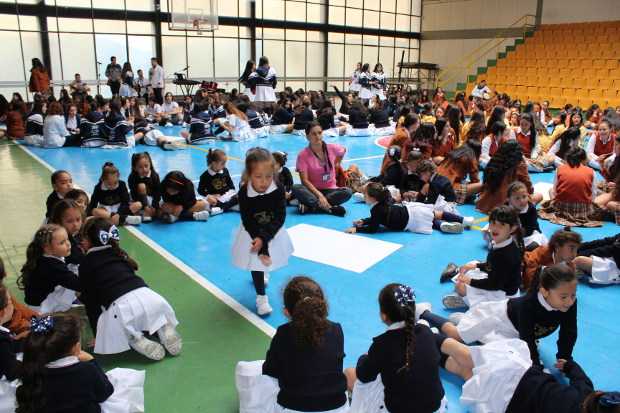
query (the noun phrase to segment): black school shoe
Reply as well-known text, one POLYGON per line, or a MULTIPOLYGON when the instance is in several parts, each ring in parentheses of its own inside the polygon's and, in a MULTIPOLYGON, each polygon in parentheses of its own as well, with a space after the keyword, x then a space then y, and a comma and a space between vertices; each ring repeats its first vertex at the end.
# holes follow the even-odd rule
POLYGON ((333 206, 330 208, 330 212, 331 214, 336 216, 343 217, 345 216, 346 212, 345 208, 339 205, 335 206, 333 206))
POLYGON ((445 283, 451 281, 451 280, 454 276, 458 274, 459 270, 459 268, 456 264, 452 263, 449 263, 446 268, 445 268, 441 274, 440 279, 440 283, 445 283))

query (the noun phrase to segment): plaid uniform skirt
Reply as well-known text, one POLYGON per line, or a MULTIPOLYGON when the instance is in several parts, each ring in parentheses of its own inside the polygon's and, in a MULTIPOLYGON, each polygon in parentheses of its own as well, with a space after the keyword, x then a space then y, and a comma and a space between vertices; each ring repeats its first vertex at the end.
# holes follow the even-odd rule
POLYGON ((602 226, 602 211, 592 203, 587 204, 583 203, 570 203, 551 200, 543 202, 538 212, 539 217, 559 225, 565 226, 598 227, 602 226))

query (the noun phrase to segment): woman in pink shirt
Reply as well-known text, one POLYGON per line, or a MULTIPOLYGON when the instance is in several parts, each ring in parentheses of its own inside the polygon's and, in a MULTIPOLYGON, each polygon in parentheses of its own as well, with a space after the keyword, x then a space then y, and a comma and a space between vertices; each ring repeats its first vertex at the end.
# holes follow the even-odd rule
POLYGON ((298 154, 296 168, 300 176, 301 183, 293 186, 292 191, 295 198, 299 200, 299 211, 302 215, 306 212, 322 211, 339 216, 345 216, 346 210, 340 205, 351 199, 352 191, 348 188, 339 188, 336 183, 336 170, 347 149, 340 145, 324 143, 322 137, 322 128, 318 122, 312 121, 305 127, 306 135, 309 145, 298 154))

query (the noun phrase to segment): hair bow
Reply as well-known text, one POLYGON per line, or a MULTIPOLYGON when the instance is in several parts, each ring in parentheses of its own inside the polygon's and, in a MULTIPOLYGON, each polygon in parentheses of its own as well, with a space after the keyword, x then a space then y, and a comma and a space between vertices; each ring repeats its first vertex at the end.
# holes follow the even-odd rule
POLYGON ((31 322, 31 331, 36 334, 45 334, 53 330, 54 324, 54 318, 50 315, 46 315, 41 317, 32 317, 31 322))
POLYGON ((620 406, 620 392, 607 392, 602 395, 599 399, 599 405, 603 406, 604 407, 611 407, 620 406))
POLYGON ((415 296, 414 291, 411 287, 401 284, 395 289, 394 294, 396 300, 400 306, 404 307, 415 303, 415 296))
POLYGON ((114 225, 112 225, 109 229, 108 231, 102 230, 99 231, 99 241, 100 241, 102 245, 108 245, 108 244, 111 239, 116 241, 120 241, 120 234, 118 228, 114 225))

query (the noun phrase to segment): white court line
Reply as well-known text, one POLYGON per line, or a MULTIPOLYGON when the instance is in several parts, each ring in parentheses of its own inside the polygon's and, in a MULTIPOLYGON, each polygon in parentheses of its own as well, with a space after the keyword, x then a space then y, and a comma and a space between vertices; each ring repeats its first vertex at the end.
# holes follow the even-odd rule
POLYGON ((374 159, 381 158, 382 158, 386 155, 380 154, 382 155, 376 155, 364 157, 357 158, 343 159, 342 162, 350 162, 364 160, 374 159))
MULTIPOLYGON (((125 226, 126 229, 154 250, 165 259, 181 271, 235 311, 270 337, 275 335, 276 330, 264 320, 249 310, 225 292, 202 276, 196 271, 184 263, 137 228, 129 226, 125 226)), ((23 145, 16 145, 19 147, 46 168, 52 172, 56 170, 48 163, 43 160, 23 145)))

